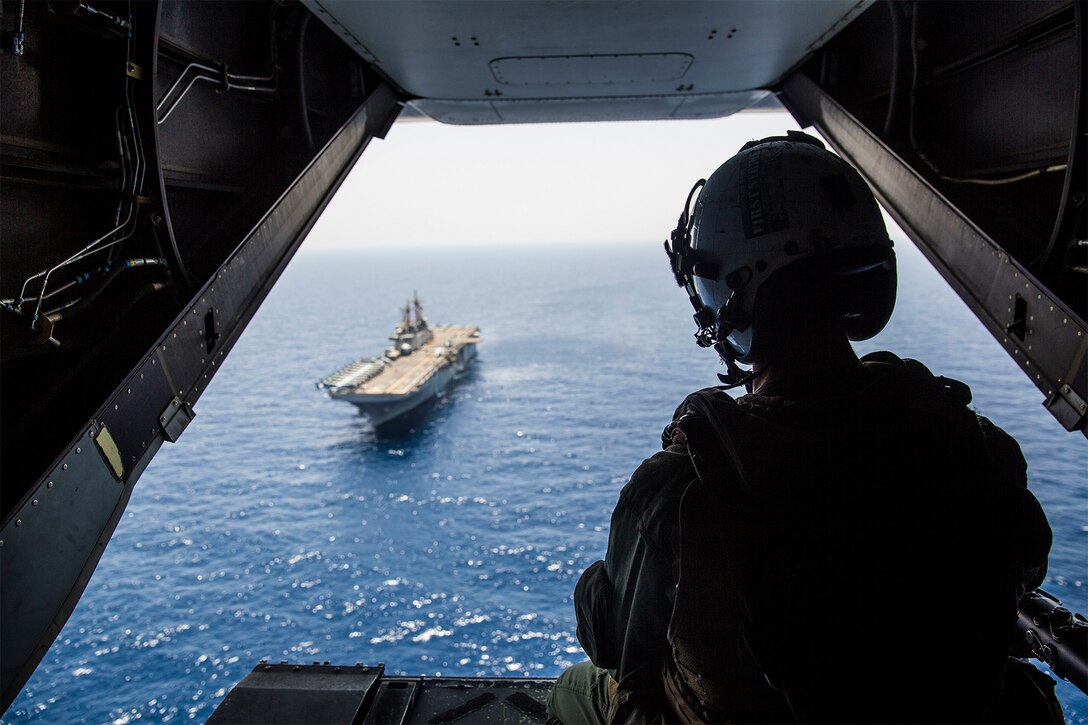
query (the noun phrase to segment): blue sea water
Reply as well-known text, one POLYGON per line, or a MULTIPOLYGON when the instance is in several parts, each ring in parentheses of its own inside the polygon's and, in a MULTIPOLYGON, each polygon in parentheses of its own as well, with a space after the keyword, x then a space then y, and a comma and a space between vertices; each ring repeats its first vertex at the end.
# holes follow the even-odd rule
MULTIPOLYGON (((6 716, 6 722, 105 723, 201 721, 259 659, 377 663, 406 674, 552 676, 585 657, 576 640, 571 595, 580 571, 604 554, 611 508, 633 469, 659 447, 659 432, 687 392, 716 383, 714 354, 694 346, 687 302, 672 282, 658 243, 604 246, 300 252, 197 405, 197 417, 177 444, 164 448, 144 475, 90 585, 62 633, 6 716), (381 351, 403 301, 418 289, 433 323, 479 324, 484 335, 477 364, 411 433, 378 439, 352 407, 326 398, 313 383, 350 360, 381 351)), ((973 386, 975 407, 1019 439, 1030 465, 1031 486, 1047 511, 1056 536, 1047 588, 1080 611, 1088 611, 1088 447, 1081 436, 1066 434, 1040 404, 1042 397, 908 242, 899 241, 900 300, 891 324, 878 338, 858 345, 859 353, 887 348, 973 386)), ((1088 722, 1088 698, 1063 682, 1058 688, 1071 722, 1088 722)), ((934 606, 955 606, 943 595, 934 606)))

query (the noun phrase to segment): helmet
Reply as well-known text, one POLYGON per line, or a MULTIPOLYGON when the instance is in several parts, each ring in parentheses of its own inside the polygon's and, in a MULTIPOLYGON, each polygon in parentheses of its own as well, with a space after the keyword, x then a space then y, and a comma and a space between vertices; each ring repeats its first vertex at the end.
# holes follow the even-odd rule
POLYGON ((730 370, 722 379, 728 386, 740 385, 752 376, 735 365, 766 361, 782 310, 818 309, 841 324, 851 340, 869 339, 885 327, 894 305, 896 286, 894 251, 876 202, 864 180, 847 162, 826 150, 820 140, 797 131, 748 143, 705 181, 701 180, 692 189, 679 222, 665 246, 678 284, 685 288, 696 311, 697 341, 701 346, 714 346, 730 370), (690 212, 691 199, 702 186, 694 211, 690 212))

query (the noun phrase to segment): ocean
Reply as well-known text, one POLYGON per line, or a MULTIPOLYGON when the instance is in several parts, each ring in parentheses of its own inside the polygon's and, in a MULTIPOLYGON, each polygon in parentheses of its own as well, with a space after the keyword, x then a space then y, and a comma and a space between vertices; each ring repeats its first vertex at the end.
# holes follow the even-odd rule
MULTIPOLYGON (((689 304, 672 280, 659 242, 638 244, 412 249, 311 250, 303 246, 195 408, 197 416, 177 444, 165 446, 140 480, 111 544, 65 628, 7 714, 4 722, 107 723, 202 721, 259 660, 385 663, 388 671, 413 675, 552 676, 585 658, 576 639, 571 595, 580 572, 604 553, 611 509, 633 469, 660 447, 659 433, 687 392, 716 383, 716 356, 693 345, 689 304), (399 315, 397 308, 418 289, 432 323, 479 324, 483 336, 476 365, 407 433, 379 439, 352 406, 330 400, 314 383, 353 359, 380 353, 399 315)), ((900 300, 887 330, 857 350, 889 349, 972 386, 975 407, 1018 439, 1029 462, 1031 487, 1048 512, 1055 537, 1046 588, 1077 610, 1088 613, 1088 447, 1080 434, 1067 434, 1042 406, 1042 396, 908 241, 899 240, 900 300)), ((1070 722, 1088 722, 1088 697, 1064 682, 1057 687, 1070 722)))

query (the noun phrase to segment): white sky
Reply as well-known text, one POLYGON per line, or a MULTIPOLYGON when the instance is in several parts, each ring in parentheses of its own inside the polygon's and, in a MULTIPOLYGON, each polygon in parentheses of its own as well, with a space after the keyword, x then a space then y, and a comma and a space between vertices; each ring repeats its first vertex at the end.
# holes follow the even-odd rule
POLYGON ((709 175, 748 140, 782 133, 798 125, 785 111, 741 113, 721 120, 491 126, 452 126, 426 121, 396 123, 385 138, 371 143, 307 239, 306 248, 463 245, 526 243, 644 242, 664 240, 674 225, 693 182, 709 175))

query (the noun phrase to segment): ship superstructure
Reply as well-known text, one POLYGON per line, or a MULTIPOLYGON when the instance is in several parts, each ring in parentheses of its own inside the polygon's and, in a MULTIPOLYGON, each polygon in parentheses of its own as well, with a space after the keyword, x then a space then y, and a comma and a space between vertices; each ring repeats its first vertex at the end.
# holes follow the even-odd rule
POLYGON ((476 358, 476 345, 480 340, 479 327, 454 325, 430 327, 423 315, 422 306, 417 294, 412 301, 404 306, 402 319, 390 337, 392 344, 380 357, 359 359, 328 376, 318 384, 333 398, 354 404, 368 417, 372 425, 377 428, 400 418, 429 400, 444 393, 448 385, 476 358))

